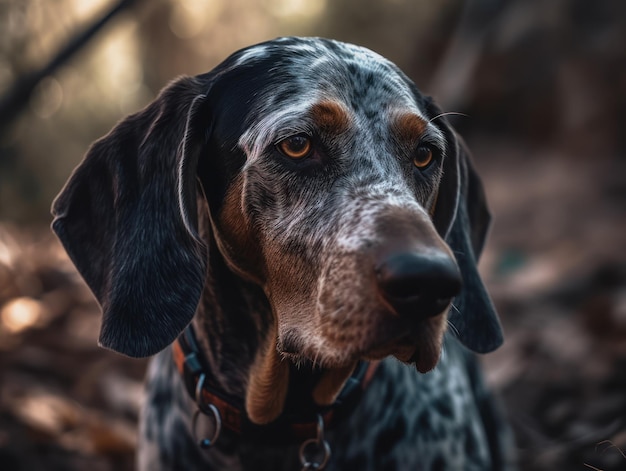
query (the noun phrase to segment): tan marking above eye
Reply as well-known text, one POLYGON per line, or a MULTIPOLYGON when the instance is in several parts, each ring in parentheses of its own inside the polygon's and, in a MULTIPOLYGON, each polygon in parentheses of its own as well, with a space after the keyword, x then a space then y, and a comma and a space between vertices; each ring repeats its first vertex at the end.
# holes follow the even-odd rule
POLYGON ((349 129, 351 121, 349 113, 341 103, 331 100, 318 102, 310 108, 310 115, 316 125, 323 131, 336 134, 340 134, 349 129))
POLYGON ((416 168, 421 169, 425 169, 432 162, 433 158, 433 152, 431 148, 427 146, 421 145, 415 150, 413 157, 413 163, 416 168))
POLYGON ((414 142, 420 138, 426 130, 427 122, 417 115, 411 112, 400 112, 398 111, 393 114, 392 122, 394 130, 398 139, 402 142, 414 142))
POLYGON ((284 139, 278 143, 279 150, 285 155, 293 159, 302 159, 310 154, 312 147, 311 139, 308 136, 296 135, 284 139))

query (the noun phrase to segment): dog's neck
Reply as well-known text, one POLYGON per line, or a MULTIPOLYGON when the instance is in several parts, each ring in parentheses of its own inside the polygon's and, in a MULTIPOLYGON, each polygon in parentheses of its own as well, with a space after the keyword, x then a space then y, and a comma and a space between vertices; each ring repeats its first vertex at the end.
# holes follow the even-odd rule
POLYGON ((209 247, 209 265, 206 284, 193 322, 196 331, 198 343, 214 384, 230 396, 244 398, 249 381, 250 370, 260 349, 269 341, 268 336, 271 329, 272 320, 271 309, 261 287, 240 278, 231 271, 214 244, 209 247))

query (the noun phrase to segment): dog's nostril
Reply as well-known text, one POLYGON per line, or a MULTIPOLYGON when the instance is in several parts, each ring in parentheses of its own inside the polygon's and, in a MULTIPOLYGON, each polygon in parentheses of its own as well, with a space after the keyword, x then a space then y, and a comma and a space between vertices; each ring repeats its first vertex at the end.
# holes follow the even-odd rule
POLYGON ((406 252, 394 254, 388 257, 376 267, 378 288, 383 296, 399 314, 426 317, 439 314, 460 291, 462 282, 458 267, 454 260, 446 254, 441 252, 425 253, 406 252))

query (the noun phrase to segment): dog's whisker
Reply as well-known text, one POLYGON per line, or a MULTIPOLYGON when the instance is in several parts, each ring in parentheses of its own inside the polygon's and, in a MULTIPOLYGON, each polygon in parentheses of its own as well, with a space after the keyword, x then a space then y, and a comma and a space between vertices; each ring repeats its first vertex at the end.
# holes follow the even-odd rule
POLYGON ((449 328, 458 339, 460 337, 460 333, 454 324, 449 320, 447 320, 447 324, 449 328))
POLYGON ((428 122, 431 123, 435 120, 446 116, 453 115, 458 116, 469 117, 469 115, 465 113, 460 112, 448 111, 450 112, 445 112, 441 113, 430 119, 429 120, 428 122))

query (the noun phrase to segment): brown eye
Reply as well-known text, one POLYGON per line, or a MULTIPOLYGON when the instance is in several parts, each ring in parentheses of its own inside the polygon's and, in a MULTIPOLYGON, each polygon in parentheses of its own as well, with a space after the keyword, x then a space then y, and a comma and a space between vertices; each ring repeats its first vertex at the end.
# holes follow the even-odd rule
POLYGON ((427 146, 422 145, 417 148, 414 154, 413 159, 413 163, 416 168, 420 169, 424 169, 429 166, 433 159, 433 152, 431 148, 427 146))
POLYGON ((310 154, 312 147, 311 139, 306 136, 296 135, 287 138, 279 142, 278 145, 279 150, 285 155, 293 159, 302 159, 310 154))

